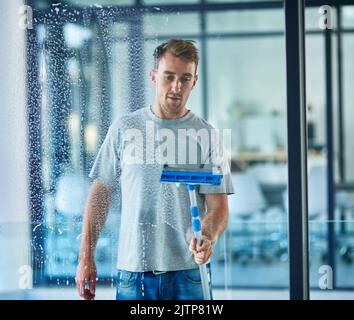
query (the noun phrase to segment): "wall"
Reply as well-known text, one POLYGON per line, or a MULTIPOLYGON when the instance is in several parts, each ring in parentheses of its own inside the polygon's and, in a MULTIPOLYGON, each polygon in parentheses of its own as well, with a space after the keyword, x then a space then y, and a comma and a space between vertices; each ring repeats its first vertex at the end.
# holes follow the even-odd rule
POLYGON ((27 137, 25 81, 25 31, 20 28, 19 20, 21 16, 19 11, 22 1, 16 0, 6 1, 0 1, 0 133, 0 242, 0 293, 19 291, 20 267, 29 263, 29 219, 27 163, 27 137))

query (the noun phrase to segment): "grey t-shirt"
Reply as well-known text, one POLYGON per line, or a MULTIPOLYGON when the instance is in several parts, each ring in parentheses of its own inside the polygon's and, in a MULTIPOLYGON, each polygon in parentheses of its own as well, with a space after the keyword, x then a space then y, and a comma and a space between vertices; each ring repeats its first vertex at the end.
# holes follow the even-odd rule
POLYGON ((218 159, 218 165, 223 167, 224 175, 220 186, 202 185, 197 188, 197 200, 201 218, 206 214, 205 194, 212 193, 234 193, 227 162, 221 157, 212 157, 211 140, 201 138, 206 131, 210 132, 213 127, 190 110, 184 117, 174 120, 160 119, 153 114, 150 108, 142 108, 116 120, 111 126, 97 156, 90 174, 91 178, 114 187, 118 186, 121 194, 121 218, 118 248, 118 260, 117 267, 124 270, 140 272, 156 270, 161 271, 169 271, 196 268, 196 264, 188 249, 192 235, 189 196, 186 186, 172 183, 161 183, 160 178, 163 164, 194 164, 213 163, 214 159, 218 159), (201 133, 199 137, 195 132, 201 133))

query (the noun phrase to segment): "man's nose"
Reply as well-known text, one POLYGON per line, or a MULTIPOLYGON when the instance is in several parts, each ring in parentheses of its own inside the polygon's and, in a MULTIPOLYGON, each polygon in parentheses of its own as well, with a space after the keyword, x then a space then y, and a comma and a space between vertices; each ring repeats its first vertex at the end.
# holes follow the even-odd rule
POLYGON ((172 84, 172 91, 176 92, 174 93, 179 93, 181 90, 181 82, 179 80, 175 80, 172 84))

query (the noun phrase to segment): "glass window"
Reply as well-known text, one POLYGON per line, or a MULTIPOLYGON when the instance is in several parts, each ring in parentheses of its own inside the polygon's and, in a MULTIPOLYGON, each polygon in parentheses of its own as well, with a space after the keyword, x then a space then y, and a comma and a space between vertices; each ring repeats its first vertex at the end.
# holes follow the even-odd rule
POLYGON ((177 12, 173 13, 160 13, 148 14, 144 15, 144 35, 148 37, 155 37, 167 35, 170 36, 176 35, 180 36, 197 35, 200 31, 199 14, 195 13, 184 13, 177 12))
POLYGON ((83 0, 85 1, 79 0, 70 0, 67 2, 71 5, 80 6, 84 6, 86 7, 91 6, 99 8, 105 6, 119 6, 134 5, 136 1, 134 0, 118 0, 120 1, 112 0, 83 0))
POLYGON ((354 27, 354 6, 344 6, 342 10, 342 26, 345 28, 350 28, 354 27))
POLYGON ((286 147, 286 106, 285 67, 285 45, 283 37, 260 37, 254 38, 211 39, 207 41, 208 71, 208 80, 209 120, 217 128, 232 128, 232 178, 235 184, 236 194, 229 197, 230 222, 224 241, 219 243, 218 259, 213 268, 224 266, 228 272, 217 272, 214 281, 219 285, 225 284, 231 287, 288 287, 287 218, 284 202, 287 185, 287 169, 285 153, 286 147), (258 276, 266 272, 267 277, 258 276))
MULTIPOLYGON (((154 6, 154 12, 132 11, 126 15, 121 10, 119 19, 106 14, 105 7, 135 5, 138 1, 89 0, 85 1, 71 0, 60 6, 59 2, 36 1, 36 8, 51 7, 51 16, 47 16, 46 25, 34 25, 38 38, 34 62, 38 62, 41 130, 40 150, 43 190, 43 221, 37 222, 32 228, 43 233, 30 241, 41 267, 34 280, 34 285, 49 282, 58 286, 73 286, 81 235, 82 216, 90 183, 87 178, 95 157, 109 126, 116 117, 131 111, 128 106, 135 96, 142 96, 140 108, 154 102, 155 90, 149 78, 149 72, 153 65, 153 52, 156 46, 170 37, 175 37, 195 40, 201 51, 204 46, 199 67, 199 82, 190 97, 188 105, 198 116, 207 111, 208 121, 218 129, 232 129, 231 165, 236 194, 229 197, 230 220, 228 228, 216 244, 212 262, 213 282, 216 299, 243 299, 246 292, 238 293, 238 288, 286 289, 277 293, 277 297, 288 299, 289 266, 288 253, 288 208, 286 100, 286 69, 283 9, 206 10, 206 33, 201 35, 202 0, 141 0, 142 4, 154 6), (53 12, 58 13, 72 4, 76 11, 88 12, 93 8, 98 8, 92 20, 67 21, 62 25, 55 24, 53 12), (198 4, 193 12, 164 12, 158 5, 198 4), (142 26, 135 22, 142 16, 142 26), (203 93, 203 84, 208 86, 203 93)), ((315 289, 321 288, 320 282, 328 264, 328 227, 333 225, 335 240, 335 278, 338 287, 354 287, 352 272, 354 257, 352 237, 353 192, 335 192, 335 221, 328 222, 326 171, 326 81, 324 32, 319 28, 320 13, 316 7, 306 9, 306 42, 306 82, 309 131, 308 178, 310 266, 310 284, 315 289)), ((107 221, 97 244, 96 259, 100 279, 104 278, 110 289, 114 287, 120 217, 120 198, 116 193, 107 221)), ((352 53, 354 49, 354 37, 349 29, 343 35, 343 83, 347 180, 354 180, 354 148, 350 139, 354 134, 351 123, 354 118, 352 80, 354 76, 352 53)), ((344 6, 343 11, 343 26, 348 29, 353 27, 352 6, 344 6)), ((210 3, 231 3, 231 0, 205 0, 210 3)), ((263 289, 260 295, 256 292, 250 297, 264 299, 263 289)), ((336 86, 336 63, 333 68, 333 85, 336 86)), ((5 238, 4 227, 0 227, 0 236, 5 238)), ((240 0, 232 2, 249 2, 253 0, 240 0)), ((338 98, 334 89, 334 101, 338 98)), ((318 297, 318 289, 312 297, 318 297)))
POLYGON ((149 5, 167 5, 184 4, 194 4, 199 2, 201 0, 143 0, 144 4, 149 5))
POLYGON ((208 40, 208 74, 209 86, 214 89, 209 90, 209 114, 213 122, 220 127, 232 127, 234 135, 233 140, 233 147, 235 152, 244 151, 273 151, 284 148, 286 129, 284 125, 286 120, 285 116, 286 104, 285 75, 283 71, 285 67, 284 46, 282 37, 276 38, 260 37, 256 39, 208 40), (262 130, 253 131, 252 127, 262 125, 262 130), (242 126, 236 124, 240 122, 241 118, 245 119, 246 123, 242 126), (271 121, 279 121, 282 126, 274 126, 271 121), (280 132, 273 132, 275 128, 280 132), (277 95, 273 94, 276 89, 277 95))
MULTIPOLYGON (((342 33, 342 68, 343 76, 342 80, 343 106, 343 117, 344 125, 343 129, 344 141, 344 150, 345 174, 345 181, 350 185, 346 188, 342 188, 337 185, 335 192, 335 217, 336 221, 332 222, 336 240, 335 263, 335 267, 333 270, 335 274, 335 287, 350 290, 354 287, 354 279, 353 274, 349 272, 353 268, 354 258, 354 248, 352 240, 352 236, 354 228, 353 212, 354 202, 354 189, 350 186, 354 179, 354 171, 352 165, 354 161, 354 148, 351 140, 354 134, 353 126, 354 112, 352 102, 354 98, 352 87, 352 80, 354 77, 354 65, 353 61, 354 43, 354 32, 342 33)), ((350 27, 351 20, 344 21, 344 12, 354 8, 354 7, 343 7, 343 25, 350 27)))
MULTIPOLYGON (((207 2, 217 3, 221 2, 219 3, 227 3, 232 2, 230 3, 245 2, 254 2, 267 1, 269 0, 259 0, 261 1, 257 0, 207 0, 207 2)), ((281 0, 275 0, 278 1, 283 1, 281 0)))
POLYGON ((207 13, 206 17, 207 23, 207 31, 212 33, 229 32, 252 31, 272 31, 277 30, 284 31, 284 16, 282 10, 268 9, 266 10, 259 10, 252 11, 248 10, 232 11, 227 11, 207 13))
POLYGON ((127 6, 134 5, 136 1, 134 0, 118 0, 120 1, 112 0, 71 0, 65 1, 65 4, 60 1, 35 0, 34 0, 35 6, 38 9, 42 9, 50 7, 61 7, 66 8, 69 6, 87 7, 102 8, 108 6, 127 6))
MULTIPOLYGON (((327 157, 325 150, 327 144, 326 109, 326 83, 325 38, 322 32, 318 34, 306 34, 306 90, 308 111, 307 115, 308 125, 308 196, 310 273, 311 299, 323 299, 327 294, 329 299, 341 299, 341 293, 333 290, 353 287, 354 278, 349 271, 352 266, 354 258, 350 235, 353 229, 351 210, 353 191, 337 189, 338 173, 338 164, 337 160, 338 148, 338 122, 337 62, 336 33, 332 38, 332 67, 333 117, 332 121, 334 133, 332 137, 335 149, 333 154, 335 183, 333 192, 334 202, 334 221, 329 221, 327 172, 328 168, 327 157), (333 233, 333 243, 329 243, 331 229, 333 233), (330 261, 331 250, 333 250, 334 261, 330 261)), ((351 35, 343 33, 343 93, 345 98, 351 95, 350 83, 354 73, 349 52, 354 50, 349 39, 351 35)), ((347 138, 350 128, 348 117, 354 116, 348 105, 344 102, 345 141, 347 150, 346 161, 353 161, 353 157, 349 159, 351 146, 347 138)), ((305 11, 311 11, 307 15, 306 26, 312 25, 310 20, 314 21, 317 14, 317 9, 312 8, 305 11)), ((347 164, 347 180, 352 172, 351 167, 347 164)), ((332 27, 336 28, 335 19, 332 27)), ((313 28, 316 28, 316 24, 312 23, 313 28)))
MULTIPOLYGON (((157 39, 143 42, 145 56, 140 53, 136 54, 135 41, 138 36, 129 20, 114 22, 108 18, 101 17, 91 21, 65 23, 62 28, 53 28, 47 25, 38 27, 37 31, 40 42, 38 53, 40 66, 42 125, 42 138, 41 151, 43 170, 44 194, 44 212, 45 222, 42 237, 46 263, 42 275, 60 285, 71 283, 76 271, 81 229, 82 217, 89 186, 88 175, 98 150, 113 119, 129 111, 128 104, 131 100, 133 84, 138 80, 144 85, 143 91, 149 103, 153 102, 154 90, 147 73, 153 65, 152 57, 154 48, 164 40, 157 40, 161 35, 156 27, 165 21, 165 29, 179 38, 178 27, 179 21, 183 15, 177 14, 155 15, 161 19, 150 19, 151 15, 145 19, 147 31, 157 39), (69 50, 60 50, 66 45, 69 50), (142 64, 132 66, 135 61, 142 64), (141 59, 136 60, 138 54, 141 59)), ((115 273, 117 240, 119 227, 119 206, 120 200, 117 194, 113 201, 110 215, 97 245, 97 266, 100 270, 99 277, 114 280, 115 273)), ((192 110, 199 113, 202 107, 200 84, 193 92, 189 101, 192 110)), ((194 28, 184 30, 198 33, 198 14, 185 14, 186 19, 194 28)), ((35 278, 35 285, 44 279, 35 278)))
POLYGON ((129 112, 129 91, 130 87, 129 72, 129 44, 130 27, 129 23, 123 22, 115 22, 110 29, 111 35, 109 36, 112 41, 111 69, 112 91, 112 119, 129 112))
POLYGON ((326 113, 325 88, 325 73, 324 66, 325 62, 324 58, 324 37, 322 35, 307 35, 306 38, 306 87, 308 111, 308 120, 311 125, 310 140, 311 148, 322 147, 324 146, 326 137, 325 134, 325 117, 326 113))
POLYGON ((343 34, 343 82, 344 122, 345 132, 344 130, 345 144, 345 152, 346 174, 346 178, 349 182, 354 180, 354 169, 352 164, 354 163, 354 145, 351 138, 354 136, 354 131, 352 123, 352 119, 354 119, 354 110, 353 108, 354 94, 352 86, 354 77, 354 61, 353 57, 354 47, 354 34, 343 34))
MULTIPOLYGON (((110 46, 106 46, 107 51, 102 49, 102 45, 108 34, 103 35, 97 25, 84 26, 70 23, 64 25, 63 29, 40 26, 38 31, 42 44, 38 53, 40 58, 41 101, 42 115, 42 150, 44 193, 44 233, 45 267, 44 274, 47 278, 60 284, 68 285, 75 275, 77 264, 77 254, 79 249, 82 217, 89 187, 88 173, 102 139, 109 125, 110 110, 107 106, 108 97, 111 93, 109 83, 110 79, 107 67, 111 60, 110 46), (62 51, 58 48, 64 47, 64 41, 70 50, 62 51)), ((97 262, 101 271, 101 277, 110 277, 114 271, 113 257, 116 253, 112 246, 116 241, 116 225, 108 222, 97 245, 97 262)), ((110 220, 117 218, 117 210, 113 210, 110 220)), ((41 281, 35 278, 35 284, 41 281)))

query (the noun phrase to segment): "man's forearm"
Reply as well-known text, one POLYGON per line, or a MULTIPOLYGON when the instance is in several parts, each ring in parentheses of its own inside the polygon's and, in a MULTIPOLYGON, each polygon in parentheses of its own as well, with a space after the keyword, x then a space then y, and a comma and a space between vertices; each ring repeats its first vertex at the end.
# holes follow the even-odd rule
POLYGON ((206 195, 207 207, 207 214, 204 218, 202 222, 202 234, 208 238, 214 244, 227 227, 228 219, 228 202, 226 194, 210 194, 206 195))
POLYGON ((203 219, 202 228, 202 234, 208 238, 212 243, 213 244, 215 243, 224 231, 226 229, 228 220, 228 213, 226 209, 224 212, 219 212, 221 211, 216 212, 208 211, 207 216, 203 219))
POLYGON ((97 182, 92 185, 85 210, 84 219, 83 218, 82 238, 79 259, 89 259, 93 257, 95 248, 98 240, 99 235, 104 226, 107 217, 112 190, 111 188, 97 182))

